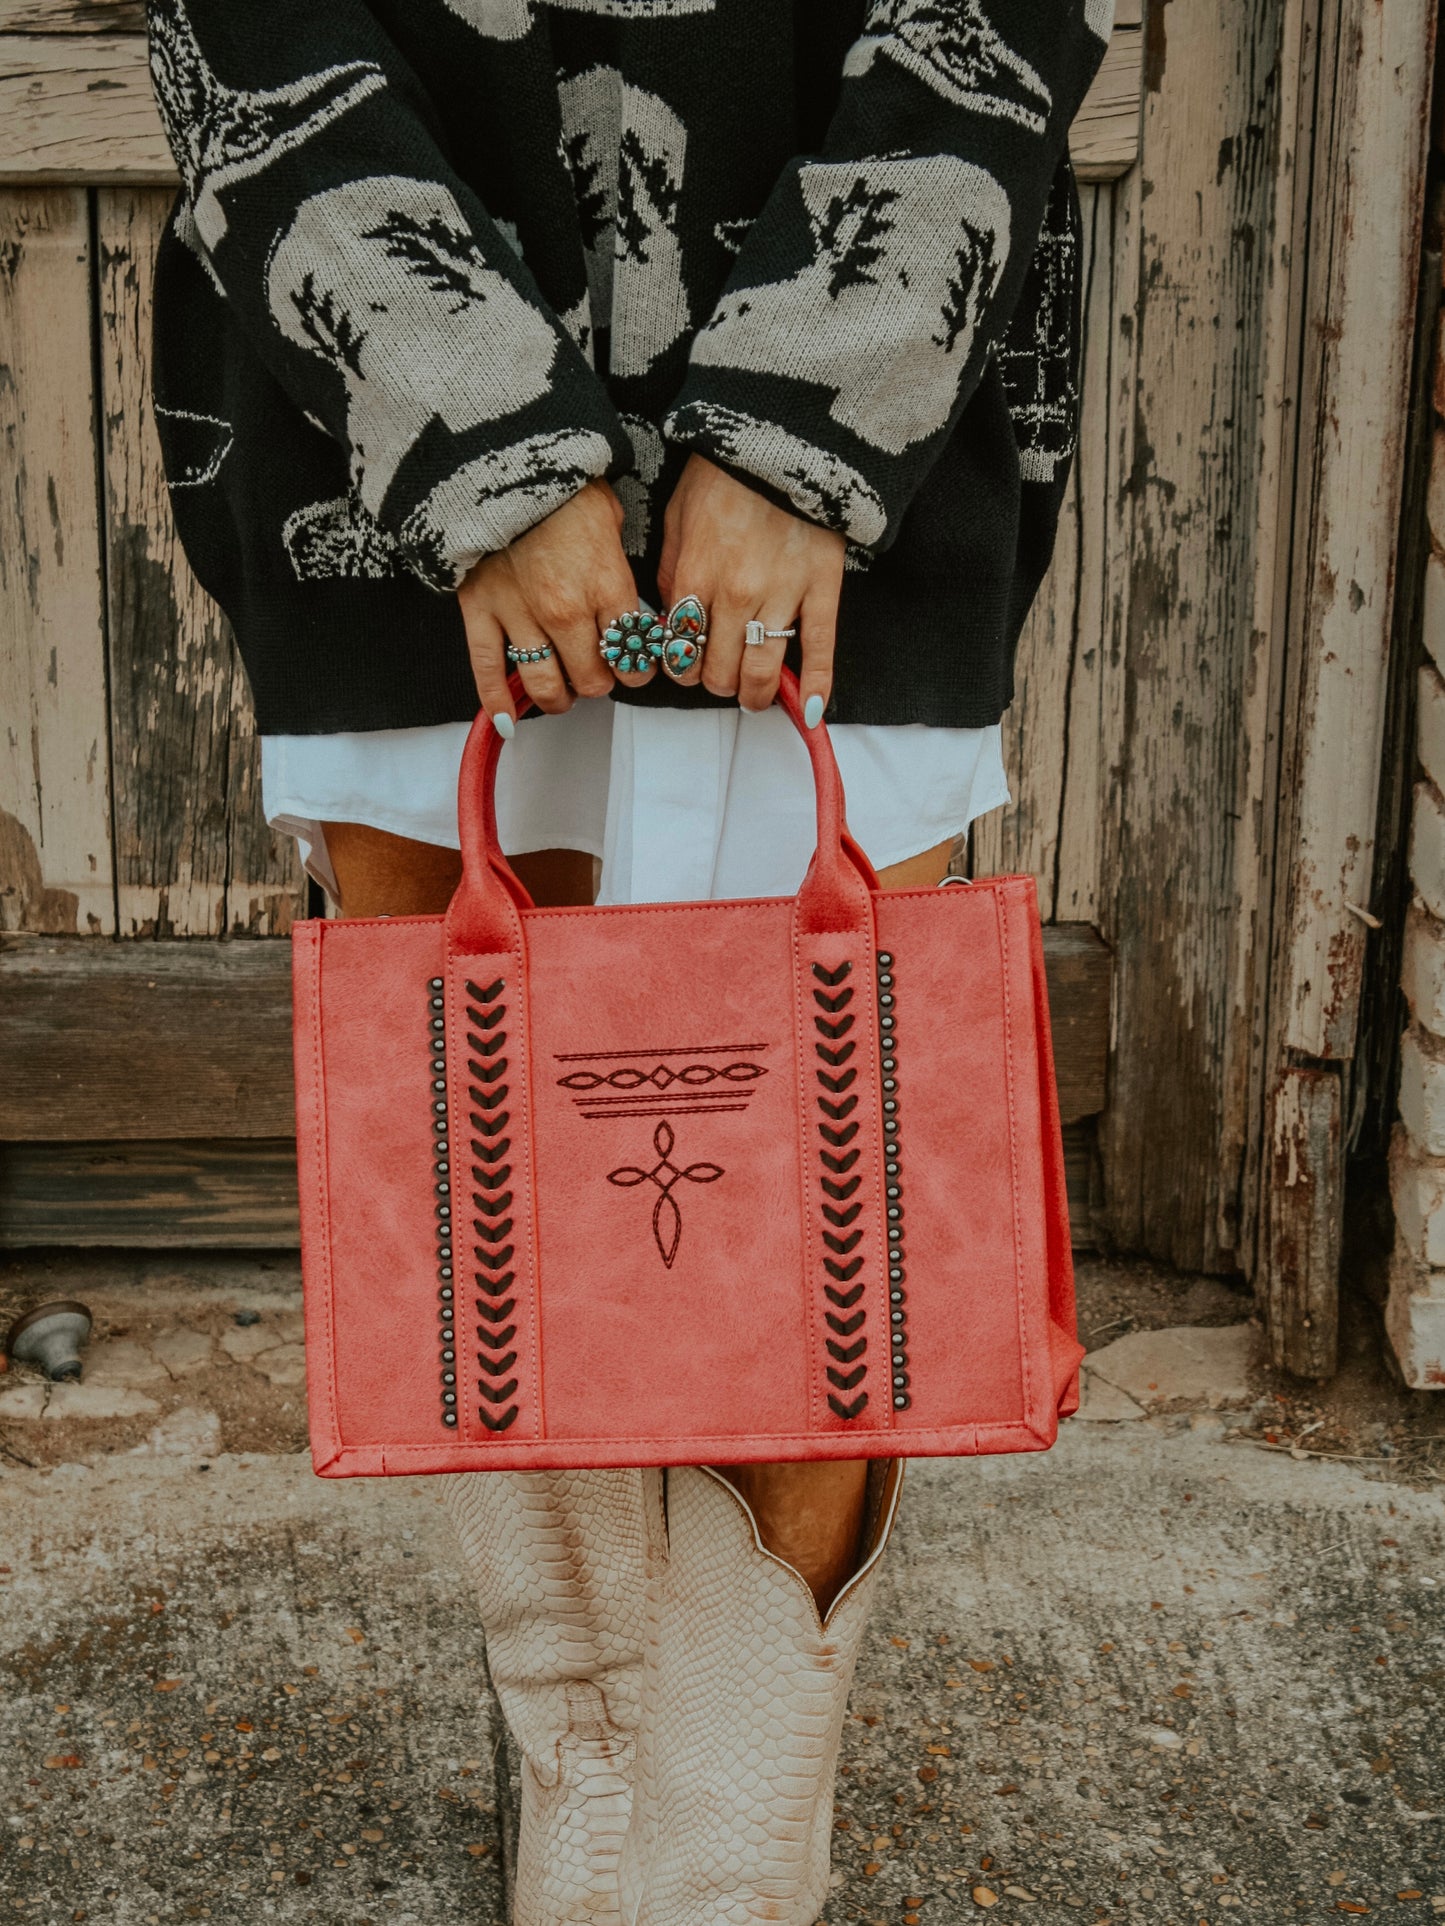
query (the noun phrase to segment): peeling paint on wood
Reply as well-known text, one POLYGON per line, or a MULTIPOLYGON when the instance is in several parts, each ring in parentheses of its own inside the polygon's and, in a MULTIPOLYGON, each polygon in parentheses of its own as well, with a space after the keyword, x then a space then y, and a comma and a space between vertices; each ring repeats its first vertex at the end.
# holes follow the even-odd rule
POLYGON ((293 845, 278 846, 260 818, 257 746, 244 681, 229 630, 190 572, 174 533, 150 404, 150 298, 155 252, 170 198, 157 190, 101 190, 96 214, 100 248, 100 361, 103 379, 116 866, 122 936, 285 935, 305 898, 293 845))
POLYGON ((1300 560, 1288 645, 1295 662, 1285 749, 1283 792, 1290 810, 1289 871, 1276 987, 1282 1047, 1318 1059, 1347 1059, 1354 1051, 1366 931, 1346 905, 1368 905, 1399 520, 1425 167, 1435 11, 1432 0, 1338 0, 1338 23, 1323 81, 1335 107, 1316 156, 1302 431, 1308 458, 1301 463, 1295 544, 1300 560))
POLYGON ((114 929, 100 564, 96 514, 90 331, 90 250, 84 193, 37 188, 0 199, 0 677, 0 928, 110 935, 114 929))
POLYGON ((1344 1219, 1342 1084, 1340 1070, 1333 1068, 1288 1068, 1271 1092, 1264 1149, 1269 1170, 1268 1203, 1264 1227, 1267 1250, 1264 1301, 1273 1364, 1303 1378, 1329 1377, 1336 1365, 1338 1281, 1344 1219))
POLYGON ((43 36, 20 34, 0 35, 0 182, 88 182, 123 180, 135 183, 174 183, 176 172, 151 92, 144 39, 134 35, 108 36, 72 33, 43 36))
POLYGON ((1234 859, 1249 748, 1243 737, 1252 671, 1251 553, 1260 474, 1262 344, 1282 0, 1244 9, 1218 1, 1148 8, 1132 467, 1132 545, 1122 667, 1124 723, 1116 779, 1117 852, 1101 906, 1104 930, 1115 943, 1117 1032, 1109 1107, 1101 1126, 1106 1208, 1114 1238, 1189 1268, 1228 1269, 1240 1261, 1233 1228, 1239 1182, 1238 1159, 1220 1160, 1227 1127, 1222 1076, 1233 1021, 1230 972, 1240 907, 1234 859))

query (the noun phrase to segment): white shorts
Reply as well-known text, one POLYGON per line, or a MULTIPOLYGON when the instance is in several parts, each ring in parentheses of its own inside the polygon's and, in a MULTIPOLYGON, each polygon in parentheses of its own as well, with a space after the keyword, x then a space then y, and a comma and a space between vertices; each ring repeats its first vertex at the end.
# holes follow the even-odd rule
MULTIPOLYGON (((650 709, 598 699, 579 701, 566 715, 525 718, 501 756, 497 797, 500 838, 508 855, 555 847, 580 850, 602 859, 601 902, 683 901, 792 894, 802 880, 815 845, 814 793, 807 751, 783 711, 650 709)), ((422 842, 458 848, 456 783, 468 726, 462 723, 391 731, 262 738, 263 804, 271 825, 298 837, 308 872, 335 896, 322 825, 328 820, 362 823, 422 842)), ((1009 800, 999 730, 841 724, 830 730, 844 784, 850 830, 879 869, 962 834, 976 817, 1009 800)))

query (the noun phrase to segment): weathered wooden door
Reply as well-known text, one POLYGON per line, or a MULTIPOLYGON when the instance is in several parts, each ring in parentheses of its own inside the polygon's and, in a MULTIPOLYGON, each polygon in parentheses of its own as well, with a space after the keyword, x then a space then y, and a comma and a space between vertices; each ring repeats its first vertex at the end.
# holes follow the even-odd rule
MULTIPOLYGON (((1203 0, 1120 0, 1114 46, 1075 133, 1086 228, 1082 443, 1055 565, 1022 647, 1019 697, 1008 725, 1014 806, 977 826, 974 867, 1035 873, 1047 922, 1077 1192, 1093 1191, 1079 1217, 1112 1241, 1186 1266, 1256 1274, 1282 1360, 1315 1372, 1331 1362, 1342 1067, 1349 1061, 1372 806, 1379 670, 1388 623, 1393 408, 1404 409, 1399 317, 1408 313, 1433 10, 1428 0, 1264 0, 1249 9, 1203 0)), ((260 823, 252 729, 230 642, 175 550, 145 400, 148 275, 172 173, 146 87, 138 5, 0 0, 0 620, 0 926, 9 1017, 0 1039, 0 1235, 10 1240, 288 1238, 284 946, 275 943, 305 901, 294 859, 260 823)))

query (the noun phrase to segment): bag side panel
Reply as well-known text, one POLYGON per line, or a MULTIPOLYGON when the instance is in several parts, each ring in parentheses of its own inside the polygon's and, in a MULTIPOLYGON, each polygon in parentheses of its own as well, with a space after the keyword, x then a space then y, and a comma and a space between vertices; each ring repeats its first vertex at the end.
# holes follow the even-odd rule
POLYGON ((969 1423, 988 1438, 1018 1426, 1053 1432, 1052 1370, 1047 1333, 1047 1280, 1035 1025, 1027 927, 1033 886, 1026 878, 972 887, 882 894, 877 903, 879 942, 896 959, 898 1154, 903 1259, 901 1345, 911 1407, 898 1416, 903 1434, 969 1423))
POLYGON ((329 1218, 324 1056, 320 1004, 322 922, 311 920, 296 924, 292 934, 293 1050, 295 1086, 297 1165, 306 1350, 308 1423, 313 1469, 323 1476, 334 1467, 342 1448, 337 1412, 329 1218))
POLYGON ((1045 1223, 1047 1238, 1050 1334, 1055 1363, 1055 1382, 1060 1416, 1073 1414, 1079 1404, 1079 1363, 1084 1353, 1078 1341, 1072 1249, 1060 1117, 1041 926, 1036 916, 1029 931, 1038 1059, 1045 1223))
POLYGON ((331 921, 320 926, 319 1016, 325 1065, 324 1108, 328 1186, 324 1232, 329 1254, 338 1438, 355 1450, 385 1445, 389 1467, 392 1445, 453 1447, 455 1431, 444 1424, 440 1314, 434 1157, 430 984, 442 974, 443 928, 440 918, 331 921))

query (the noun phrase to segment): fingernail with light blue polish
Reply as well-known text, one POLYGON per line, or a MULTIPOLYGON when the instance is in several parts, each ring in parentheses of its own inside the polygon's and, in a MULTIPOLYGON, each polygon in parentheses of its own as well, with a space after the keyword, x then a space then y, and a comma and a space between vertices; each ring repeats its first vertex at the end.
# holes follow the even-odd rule
POLYGON ((511 740, 515 732, 515 722, 511 715, 505 712, 501 712, 492 717, 492 724, 497 733, 505 741, 511 740))
POLYGON ((825 705, 823 696, 815 693, 807 699, 803 711, 805 726, 810 730, 816 727, 822 719, 825 705))

